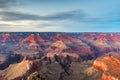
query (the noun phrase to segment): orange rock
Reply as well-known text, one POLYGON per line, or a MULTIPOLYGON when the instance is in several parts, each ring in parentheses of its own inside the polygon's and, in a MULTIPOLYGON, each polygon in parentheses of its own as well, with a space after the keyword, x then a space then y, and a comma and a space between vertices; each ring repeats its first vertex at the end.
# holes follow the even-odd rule
POLYGON ((120 60, 118 56, 120 56, 115 54, 115 53, 113 54, 109 54, 102 57, 96 60, 95 60, 93 65, 95 69, 100 70, 101 70, 103 74, 101 78, 101 80, 120 80, 120 75, 119 77, 120 73, 120 60))
POLYGON ((94 63, 94 67, 104 72, 107 71, 107 67, 103 62, 99 61, 95 61, 94 63))
POLYGON ((116 78, 112 76, 108 76, 104 74, 103 73, 101 80, 119 80, 117 79, 116 78))

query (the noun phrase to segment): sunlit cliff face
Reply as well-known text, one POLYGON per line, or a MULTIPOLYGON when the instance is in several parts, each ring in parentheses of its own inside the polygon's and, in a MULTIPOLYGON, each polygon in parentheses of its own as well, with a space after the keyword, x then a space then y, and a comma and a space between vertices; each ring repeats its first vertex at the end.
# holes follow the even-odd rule
POLYGON ((103 56, 103 57, 96 60, 95 60, 93 65, 94 67, 95 68, 102 71, 103 75, 102 73, 102 77, 101 80, 119 80, 120 78, 119 76, 120 72, 119 73, 120 69, 119 66, 120 68, 120 59, 114 56, 115 53, 111 55, 103 56))
POLYGON ((19 63, 11 65, 6 69, 3 71, 2 72, 2 76, 3 74, 4 78, 9 79, 14 79, 18 77, 22 77, 28 70, 30 70, 32 63, 33 62, 23 59, 23 61, 19 63))

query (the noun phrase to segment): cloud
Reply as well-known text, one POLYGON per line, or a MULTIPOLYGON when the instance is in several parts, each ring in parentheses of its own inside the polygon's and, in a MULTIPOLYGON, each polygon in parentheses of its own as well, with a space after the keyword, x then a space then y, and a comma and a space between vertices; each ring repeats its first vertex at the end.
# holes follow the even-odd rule
MULTIPOLYGON (((22 21, 27 20, 35 21, 33 20, 40 21, 38 20, 43 21, 51 21, 55 22, 53 21, 61 22, 66 21, 64 22, 68 21, 80 23, 91 23, 104 24, 110 22, 112 23, 119 22, 120 20, 118 17, 118 14, 116 18, 116 16, 111 17, 113 16, 110 16, 106 17, 108 16, 103 17, 105 16, 101 17, 93 17, 84 12, 85 11, 79 10, 71 10, 73 11, 68 11, 56 13, 51 14, 42 16, 40 15, 31 14, 27 13, 16 12, 8 11, 0 11, 0 20, 3 21, 15 21, 24 20, 22 21)), ((49 25, 48 23, 47 25, 49 25)))
POLYGON ((0 12, 0 17, 2 17, 2 20, 6 21, 10 21, 13 20, 11 21, 22 20, 40 20, 51 21, 55 21, 68 20, 80 22, 92 22, 97 21, 97 18, 92 18, 85 13, 84 11, 80 10, 73 10, 71 11, 62 12, 46 15, 45 16, 30 14, 26 13, 16 12, 4 11, 0 12))
POLYGON ((11 6, 15 1, 16 0, 0 0, 0 8, 6 8, 11 6))
POLYGON ((0 31, 3 31, 1 32, 6 31, 55 31, 62 30, 63 29, 62 25, 59 24, 59 25, 52 22, 47 21, 43 21, 37 20, 39 21, 31 20, 33 21, 29 20, 22 21, 24 20, 20 20, 18 21, 0 21, 0 31))
POLYGON ((6 21, 10 21, 13 20, 11 21, 22 20, 39 20, 43 18, 37 15, 28 14, 24 13, 17 12, 3 11, 1 12, 0 13, 0 14, 2 18, 2 20, 6 21))
MULTIPOLYGON (((0 11, 0 30, 3 31, 32 31, 30 30, 37 31, 54 31, 71 30, 71 31, 74 30, 78 30, 78 26, 80 29, 84 27, 88 27, 91 28, 91 26, 88 26, 91 25, 93 26, 97 24, 101 25, 99 24, 104 24, 114 21, 120 19, 117 17, 104 17, 96 18, 98 17, 93 17, 84 12, 85 11, 79 10, 71 10, 69 11, 68 11, 56 13, 51 14, 42 16, 42 15, 31 14, 27 13, 16 12, 10 11, 0 11), (73 26, 75 26, 77 27, 73 29, 73 26), (89 24, 87 23, 91 23, 92 24, 87 25, 89 24), (87 26, 85 26, 86 24, 87 26), (69 29, 68 28, 69 26, 69 29)), ((97 28, 99 27, 98 25, 97 28)))
POLYGON ((64 20, 66 19, 69 20, 67 19, 72 20, 83 20, 87 15, 81 10, 74 10, 72 11, 68 11, 54 14, 50 15, 46 15, 45 17, 49 20, 64 20))
POLYGON ((32 32, 35 31, 40 32, 40 31, 44 32, 49 31, 47 32, 58 31, 62 31, 63 30, 62 26, 46 26, 42 27, 44 26, 40 27, 42 26, 37 27, 32 25, 31 26, 29 25, 19 26, 13 25, 9 26, 11 25, 3 25, 2 27, 0 23, 0 31, 4 32, 2 31, 7 32, 15 32, 13 31, 18 32, 19 32, 23 31, 21 32, 26 31, 24 32, 28 31, 32 32))
POLYGON ((54 21, 59 20, 68 20, 76 22, 90 22, 94 20, 94 18, 91 18, 90 15, 89 17, 87 13, 86 13, 82 10, 71 10, 73 11, 69 11, 57 13, 51 15, 47 15, 44 17, 48 20, 56 20, 54 21))

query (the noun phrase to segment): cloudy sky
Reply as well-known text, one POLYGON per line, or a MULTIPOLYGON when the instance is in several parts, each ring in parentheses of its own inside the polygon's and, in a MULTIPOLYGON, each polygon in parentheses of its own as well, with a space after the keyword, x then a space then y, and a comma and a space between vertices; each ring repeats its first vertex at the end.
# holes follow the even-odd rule
POLYGON ((0 0, 0 31, 8 31, 12 32, 17 31, 22 32, 26 31, 43 32, 120 32, 120 0, 0 0))

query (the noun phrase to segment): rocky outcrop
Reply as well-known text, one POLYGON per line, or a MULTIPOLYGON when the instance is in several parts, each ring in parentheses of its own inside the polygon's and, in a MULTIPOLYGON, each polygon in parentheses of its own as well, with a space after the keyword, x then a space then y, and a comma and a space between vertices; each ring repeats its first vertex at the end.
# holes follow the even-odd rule
POLYGON ((66 33, 60 33, 56 34, 56 35, 51 37, 50 40, 51 41, 57 41, 70 42, 76 40, 75 38, 70 35, 66 33))
POLYGON ((2 78, 4 78, 10 80, 20 77, 21 77, 26 74, 26 72, 30 70, 31 66, 31 62, 27 60, 23 59, 23 61, 19 63, 11 65, 6 69, 1 72, 2 78))
POLYGON ((29 36, 25 38, 22 42, 24 43, 28 43, 26 42, 31 43, 44 42, 46 41, 39 36, 40 35, 30 34, 29 36))
POLYGON ((118 79, 113 76, 111 76, 103 74, 101 80, 120 80, 118 79))
POLYGON ((5 45, 9 43, 9 44, 12 43, 12 44, 15 43, 19 43, 23 38, 19 35, 8 33, 4 33, 0 34, 0 43, 3 45, 5 45))
POLYGON ((28 36, 20 42, 21 43, 17 46, 16 51, 19 52, 23 52, 30 53, 30 51, 33 52, 43 52, 45 48, 44 42, 45 44, 46 40, 42 39, 38 34, 31 34, 28 36))
POLYGON ((46 80, 46 78, 45 77, 40 75, 38 72, 33 72, 35 73, 31 73, 30 76, 28 76, 27 80, 46 80))
POLYGON ((117 53, 111 53, 113 54, 109 54, 97 59, 98 60, 95 60, 93 65, 95 69, 102 71, 103 74, 101 80, 119 80, 120 78, 119 74, 120 76, 120 74, 119 70, 120 72, 120 67, 119 69, 120 65, 120 58, 118 56, 120 56, 120 55, 117 54, 117 57, 116 54, 117 53))
POLYGON ((2 79, 13 80, 26 80, 28 76, 29 76, 33 73, 37 71, 40 71, 41 70, 42 62, 39 60, 27 60, 25 56, 24 58, 21 62, 14 64, 12 64, 7 68, 6 69, 1 71, 0 75, 0 79, 1 79, 4 80, 2 79))
POLYGON ((23 56, 19 54, 9 54, 9 55, 5 57, 5 59, 0 65, 0 70, 6 69, 8 66, 12 64, 21 62, 21 61, 23 58, 23 56))
POLYGON ((118 34, 120 33, 116 34, 118 33, 83 33, 81 34, 79 35, 81 36, 77 37, 92 47, 90 48, 93 48, 93 51, 97 53, 96 55, 101 56, 99 55, 103 55, 103 53, 114 52, 119 52, 120 50, 119 46, 120 48, 120 38, 118 34))

